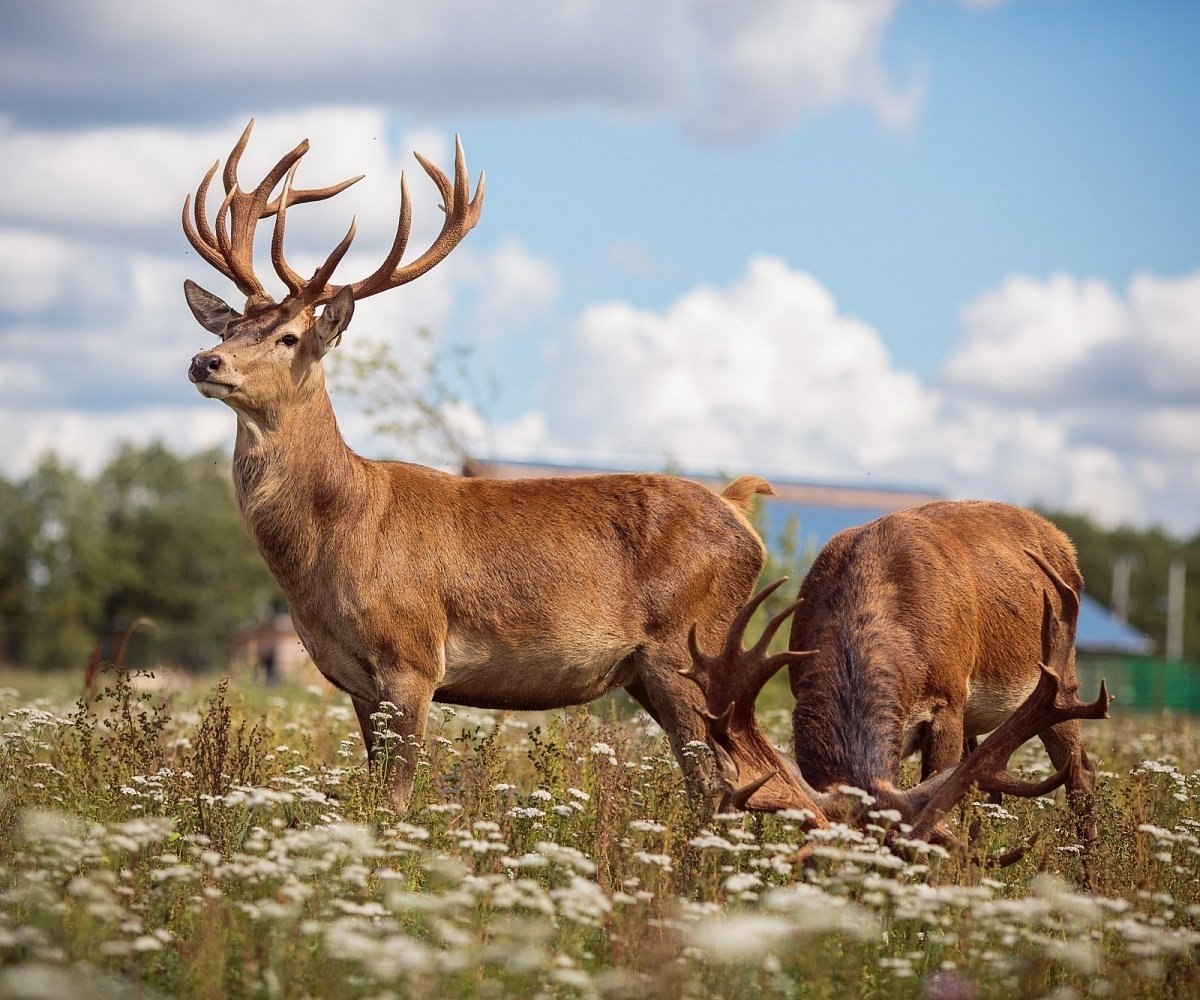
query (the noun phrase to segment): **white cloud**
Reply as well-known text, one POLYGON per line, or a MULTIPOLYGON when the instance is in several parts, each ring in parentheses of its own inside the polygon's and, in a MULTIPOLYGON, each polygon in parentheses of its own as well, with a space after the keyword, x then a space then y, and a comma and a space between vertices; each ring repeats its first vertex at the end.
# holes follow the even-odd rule
POLYGON ((67 282, 72 274, 83 273, 87 259, 79 247, 57 237, 27 230, 0 228, 0 260, 4 260, 4 267, 0 269, 0 302, 6 310, 19 314, 37 313, 46 309, 63 296, 68 287, 67 282))
POLYGON ((1081 281, 1061 273, 1044 282, 1027 276, 1014 276, 976 298, 962 310, 962 343, 945 365, 945 381, 963 391, 977 391, 1012 399, 1046 398, 1056 388, 1066 385, 1084 363, 1094 357, 1098 347, 1116 342, 1126 335, 1129 320, 1126 307, 1104 281, 1081 281))
POLYGON ((883 121, 892 126, 906 126, 915 116, 923 95, 920 80, 904 92, 890 82, 880 60, 883 35, 898 6, 897 0, 864 0, 852 4, 839 0, 770 0, 745 6, 712 1, 694 4, 694 26, 706 56, 698 64, 701 91, 693 99, 686 125, 693 134, 705 139, 741 139, 793 125, 802 115, 843 103, 862 103, 872 108, 883 121))
POLYGON ((848 457, 858 466, 893 462, 912 452, 907 442, 928 425, 933 404, 913 375, 893 369, 878 334, 862 322, 839 314, 830 295, 813 277, 792 271, 776 258, 755 258, 741 279, 727 289, 697 288, 659 314, 618 302, 586 309, 553 360, 544 407, 549 447, 566 448, 573 442, 597 455, 638 456, 650 464, 668 453, 685 464, 705 467, 832 470, 843 467, 848 457))
POLYGON ((659 313, 615 301, 586 309, 552 359, 541 408, 493 432, 500 454, 532 454, 612 465, 660 466, 668 456, 696 470, 754 471, 798 478, 859 478, 940 486, 954 496, 983 496, 1083 510, 1108 523, 1157 521, 1179 531, 1196 530, 1195 484, 1200 481, 1200 391, 1193 389, 1190 399, 1162 398, 1152 376, 1173 351, 1186 363, 1195 348, 1182 331, 1200 324, 1197 276, 1174 280, 1140 276, 1124 298, 1103 283, 1062 277, 1009 279, 965 307, 962 342, 941 385, 927 385, 893 365, 877 331, 844 313, 817 280, 772 258, 756 258, 728 288, 695 288, 659 313), (1117 405, 1103 405, 1113 357, 1137 355, 1141 366, 1130 376, 1136 387, 1117 405))
MULTIPOLYGON (((178 227, 183 190, 195 189, 207 161, 227 154, 245 122, 232 120, 198 134, 188 129, 95 129, 51 135, 7 126, 0 129, 0 160, 44 159, 57 165, 48 175, 21 166, 14 185, 0 186, 0 217, 30 215, 30 223, 0 227, 0 252, 7 264, 0 278, 0 417, 11 445, 0 460, 0 475, 21 475, 49 447, 91 471, 108 458, 116 441, 161 438, 181 448, 232 441, 233 418, 224 407, 200 400, 185 376, 188 358, 213 340, 192 319, 182 299, 181 284, 189 276, 241 308, 241 295, 187 246, 178 227), (95 193, 117 191, 110 203, 95 193)), ((377 112, 321 110, 264 118, 257 123, 240 172, 243 185, 251 185, 305 133, 321 137, 306 157, 298 182, 304 186, 325 185, 366 168, 369 178, 327 203, 298 206, 289 217, 287 253, 294 268, 308 274, 340 238, 353 214, 359 216, 359 236, 338 273, 349 281, 372 272, 385 255, 396 226, 399 172, 408 168, 414 216, 408 259, 420 254, 436 235, 442 219, 437 190, 408 154, 415 147, 452 170, 453 139, 445 133, 423 130, 392 137, 386 118, 377 112)), ((556 269, 512 237, 493 247, 476 248, 471 239, 418 282, 359 302, 348 339, 387 339, 400 356, 417 368, 415 331, 423 327, 445 336, 472 319, 496 335, 544 316, 555 304, 559 281, 556 269)), ((283 290, 269 267, 265 238, 258 245, 257 270, 270 289, 283 290)), ((350 411, 345 422, 358 439, 371 441, 366 425, 350 411)))
POLYGON ((522 325, 532 318, 548 315, 556 303, 560 286, 560 277, 557 270, 548 260, 534 256, 516 240, 510 237, 488 252, 467 254, 472 260, 465 265, 475 271, 471 282, 478 287, 479 300, 474 311, 473 331, 493 336, 522 325))
POLYGON ((1124 295, 1098 279, 1083 280, 1060 274, 1043 281, 1027 276, 1014 276, 976 298, 962 310, 963 342, 947 361, 943 374, 946 383, 962 391, 980 392, 998 398, 1035 400, 1044 405, 1074 405, 1089 401, 1111 412, 1113 407, 1134 401, 1144 406, 1169 404, 1172 400, 1194 406, 1200 379, 1200 276, 1199 272, 1182 278, 1164 278, 1147 274, 1135 275, 1124 295))
POLYGON ((1147 390, 1168 395, 1185 394, 1194 402, 1200 385, 1200 271, 1188 277, 1176 280, 1163 279, 1152 275, 1138 275, 1131 283, 1129 295, 1131 319, 1129 354, 1136 363, 1147 390))
POLYGON ((183 453, 227 444, 231 436, 231 419, 224 407, 207 406, 199 398, 192 406, 134 406, 121 411, 95 412, 68 406, 31 409, 0 406, 0 422, 6 429, 6 447, 0 451, 0 475, 13 477, 27 475, 42 456, 52 452, 85 475, 94 475, 112 458, 116 444, 128 441, 142 446, 158 440, 183 453))
POLYGON ((901 89, 890 81, 879 51, 900 0, 764 0, 742 5, 718 0, 531 0, 520 5, 462 0, 420 4, 398 0, 349 0, 332 16, 327 5, 304 3, 285 6, 263 0, 213 0, 199 13, 171 3, 133 7, 122 0, 44 0, 22 17, 9 19, 0 49, 0 89, 25 120, 108 120, 241 113, 252 93, 258 109, 320 104, 392 106, 424 115, 452 111, 523 113, 551 110, 600 110, 621 116, 672 116, 705 142, 750 138, 788 127, 806 114, 846 103, 867 105, 888 125, 906 124, 921 100, 920 84, 901 89))

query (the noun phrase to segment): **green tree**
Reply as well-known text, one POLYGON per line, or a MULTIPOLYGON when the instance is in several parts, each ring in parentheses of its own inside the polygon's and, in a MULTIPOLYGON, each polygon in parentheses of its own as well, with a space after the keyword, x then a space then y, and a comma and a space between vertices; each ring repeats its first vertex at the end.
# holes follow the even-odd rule
POLYGON ((108 634, 120 634, 139 618, 149 617, 156 628, 136 634, 130 652, 130 664, 170 662, 194 669, 225 663, 229 655, 231 636, 238 627, 260 620, 284 603, 268 571, 241 527, 233 498, 228 457, 216 449, 184 457, 157 443, 145 447, 123 446, 101 474, 97 486, 104 507, 110 559, 108 581, 102 605, 103 627, 108 634))
POLYGON ((388 342, 369 338, 359 340, 335 353, 331 369, 331 381, 335 390, 356 400, 362 413, 371 420, 376 433, 395 439, 405 450, 406 456, 415 461, 440 462, 450 459, 465 467, 473 458, 451 416, 462 402, 450 385, 451 378, 471 388, 468 349, 451 349, 448 353, 454 370, 447 374, 445 357, 435 350, 431 331, 421 328, 409 353, 411 360, 400 360, 388 342))
POLYGON ((15 605, 20 604, 12 647, 24 662, 37 667, 82 667, 89 654, 100 618, 107 567, 103 507, 94 485, 50 455, 43 459, 32 474, 7 494, 16 508, 11 536, 6 531, 6 579, 3 587, 15 605))
MULTIPOLYGON (((776 614, 795 601, 801 583, 816 555, 811 546, 800 547, 800 520, 794 515, 789 515, 775 538, 769 536, 769 522, 764 503, 760 502, 750 518, 767 546, 767 556, 758 583, 759 589, 785 576, 789 580, 765 601, 747 633, 753 637, 776 614)), ((790 627, 790 621, 778 632, 772 648, 779 649, 786 648, 790 627)))
POLYGON ((36 508, 20 485, 0 479, 0 663, 26 663, 32 597, 29 573, 38 526, 36 508))

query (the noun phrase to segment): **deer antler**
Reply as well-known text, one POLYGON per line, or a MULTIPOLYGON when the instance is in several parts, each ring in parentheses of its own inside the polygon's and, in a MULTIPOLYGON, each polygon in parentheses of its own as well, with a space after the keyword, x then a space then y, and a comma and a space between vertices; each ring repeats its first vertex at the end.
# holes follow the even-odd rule
POLYGON ((756 644, 750 649, 743 648, 743 638, 750 619, 765 599, 786 581, 785 577, 762 589, 741 608, 731 624, 722 650, 713 656, 700 650, 694 624, 689 631, 688 643, 694 665, 682 672, 704 692, 706 707, 701 713, 708 722, 708 741, 716 759, 719 776, 726 789, 721 805, 722 810, 752 808, 761 812, 803 808, 814 814, 816 825, 827 826, 826 807, 829 796, 815 791, 806 783, 796 764, 774 747, 760 727, 754 712, 755 701, 764 684, 781 668, 814 655, 815 651, 784 651, 768 656, 768 646, 781 625, 795 612, 800 602, 794 602, 770 620, 756 644))
MULTIPOLYGON (((222 178, 226 195, 216 217, 216 231, 210 226, 205 215, 205 205, 208 188, 220 165, 219 160, 208 170, 197 189, 194 205, 194 227, 189 214, 193 209, 192 196, 185 197, 182 220, 186 238, 206 261, 231 280, 248 297, 269 298, 253 270, 253 241, 255 228, 259 220, 276 214, 286 207, 283 196, 270 201, 270 194, 285 176, 290 176, 310 145, 306 139, 281 158, 252 192, 243 191, 237 181, 237 168, 255 122, 251 119, 227 159, 222 178)), ((295 204, 328 199, 361 179, 361 175, 324 188, 288 191, 287 203, 295 204)), ((281 237, 282 226, 276 225, 281 237)))
MULTIPOLYGON (((251 119, 226 161, 222 177, 226 195, 216 215, 215 228, 205 218, 205 201, 210 184, 219 167, 219 161, 210 168, 198 187, 193 208, 192 197, 184 199, 183 226, 187 239, 206 261, 231 280, 249 298, 271 301, 253 270, 253 246, 255 227, 260 219, 276 216, 270 249, 273 267, 289 289, 289 298, 300 305, 314 306, 328 302, 346 286, 329 285, 329 280, 353 241, 357 227, 353 220, 345 236, 307 282, 289 266, 282 251, 287 209, 292 205, 327 199, 360 180, 362 175, 321 189, 293 189, 292 184, 297 166, 309 147, 306 139, 281 158, 252 192, 242 191, 237 180, 237 168, 254 124, 251 119), (269 197, 281 180, 285 183, 282 193, 272 201, 269 197)), ((462 145, 456 136, 455 176, 453 184, 437 166, 416 153, 415 157, 440 190, 446 218, 436 239, 425 253, 404 267, 398 265, 407 245, 411 224, 411 210, 406 181, 402 173, 399 219, 392 246, 379 268, 366 278, 348 286, 354 300, 364 298, 411 281, 442 261, 476 224, 481 214, 485 189, 485 176, 481 173, 473 199, 462 145)))
POLYGON ((1080 762, 1075 758, 1045 781, 1029 783, 1014 778, 1007 770, 1009 758, 1024 742, 1053 725, 1072 719, 1107 719, 1110 700, 1103 680, 1097 700, 1090 703, 1080 702, 1073 691, 1063 693, 1059 674, 1071 655, 1079 608, 1079 596, 1040 555, 1028 549, 1024 550, 1042 568, 1061 596, 1063 618, 1056 618, 1049 595, 1043 591, 1042 644, 1039 679, 1031 695, 977 749, 957 765, 905 792, 895 792, 888 804, 900 809, 903 815, 912 817, 912 837, 926 840, 952 808, 974 785, 983 790, 1030 798, 1043 795, 1062 785, 1080 762))

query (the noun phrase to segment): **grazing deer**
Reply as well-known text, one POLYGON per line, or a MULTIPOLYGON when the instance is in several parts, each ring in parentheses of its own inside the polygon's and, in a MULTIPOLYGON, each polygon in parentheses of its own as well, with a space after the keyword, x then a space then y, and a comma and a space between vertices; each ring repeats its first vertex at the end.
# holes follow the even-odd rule
MULTIPOLYGON (((340 434, 325 386, 321 359, 342 338, 357 300, 412 281, 444 259, 478 221, 484 197, 483 176, 472 198, 462 147, 457 147, 454 180, 417 155, 441 193, 446 221, 426 253, 401 267, 412 215, 402 176, 399 221, 393 246, 375 273, 353 284, 333 285, 330 278, 354 237, 354 225, 307 282, 287 264, 282 250, 286 211, 295 204, 331 198, 354 180, 311 191, 292 188, 292 181, 307 140, 281 158, 252 192, 238 186, 237 170, 253 121, 229 155, 222 175, 226 195, 211 227, 205 213, 206 192, 219 164, 209 170, 182 214, 190 245, 247 297, 242 313, 188 280, 185 295, 195 318, 222 343, 193 357, 188 376, 204 396, 225 401, 238 417, 232 475, 243 524, 281 587, 305 647, 322 673, 352 698, 369 755, 373 746, 372 714, 387 700, 403 712, 389 724, 408 745, 423 738, 430 700, 487 708, 546 709, 587 702, 622 686, 665 728, 693 792, 713 798, 719 790, 706 761, 688 767, 683 747, 705 738, 700 692, 679 674, 689 661, 685 636, 692 621, 705 641, 717 641, 752 590, 764 560, 764 547, 744 513, 755 494, 772 492, 765 480, 743 475, 718 495, 686 479, 647 474, 508 481, 458 477, 412 464, 365 460, 350 450, 340 434), (289 292, 276 304, 253 272, 253 240, 257 221, 275 215, 270 259, 289 292)), ((392 772, 394 806, 403 811, 410 796, 417 756, 408 748, 392 772)))
POLYGON ((1078 719, 1106 717, 1108 700, 1104 687, 1096 703, 1079 703, 1073 645, 1081 582, 1071 543, 1057 528, 1030 512, 1003 503, 931 502, 837 534, 818 556, 802 584, 798 600, 774 618, 752 650, 742 650, 742 635, 753 611, 783 580, 761 592, 741 610, 719 655, 705 655, 694 635, 688 637, 694 665, 686 672, 705 693, 710 742, 725 789, 724 805, 754 810, 809 809, 818 825, 859 814, 858 800, 838 790, 844 785, 868 791, 882 808, 897 809, 918 834, 950 838, 940 819, 974 784, 993 793, 1039 795, 1065 782, 1084 836, 1094 836, 1090 814, 1095 772, 1081 743, 1078 719), (758 726, 753 704, 766 679, 788 664, 796 703, 793 715, 794 762, 779 753, 758 726), (1031 785, 1015 781, 1005 770, 1010 753, 1035 734, 1041 737, 1058 771, 1049 781, 1031 785), (907 791, 895 787, 903 757, 920 750, 923 782, 907 791), (767 645, 788 615, 794 615, 788 651, 768 656, 767 645), (995 729, 990 738, 962 759, 974 737, 995 729), (1057 595, 1057 610, 1043 586, 1048 579, 1057 595))

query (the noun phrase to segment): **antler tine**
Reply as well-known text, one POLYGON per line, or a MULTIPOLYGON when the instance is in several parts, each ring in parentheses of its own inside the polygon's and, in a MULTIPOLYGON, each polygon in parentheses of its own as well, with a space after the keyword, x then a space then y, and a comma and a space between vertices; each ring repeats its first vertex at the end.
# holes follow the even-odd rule
POLYGON ((299 191, 292 190, 291 184, 299 164, 295 162, 291 167, 284 180, 284 190, 263 212, 263 218, 275 212, 276 218, 273 230, 271 248, 272 262, 276 272, 288 287, 291 294, 303 303, 318 298, 338 264, 347 252, 356 232, 356 224, 353 219, 347 234, 307 283, 288 264, 284 256, 283 247, 287 209, 292 205, 329 196, 360 180, 361 176, 326 189, 299 191))
POLYGON ((255 118, 251 117, 227 158, 222 177, 224 190, 228 193, 237 188, 237 169, 255 123, 255 118))
MULTIPOLYGON (((376 282, 384 281, 395 272, 407 246, 411 228, 412 212, 405 174, 402 171, 400 179, 400 204, 398 224, 391 248, 380 266, 364 280, 355 284, 353 288, 369 287, 376 282)), ((369 292, 364 294, 374 294, 369 292)))
POLYGON ((1013 752, 1031 737, 1057 723, 1071 719, 1098 719, 1107 717, 1109 701, 1106 685, 1102 680, 1098 698, 1089 704, 1078 701, 1060 702, 1061 685, 1058 675, 1039 662, 1040 675, 1037 685, 1026 701, 971 754, 956 766, 897 796, 908 806, 910 816, 916 812, 913 836, 920 837, 939 822, 974 785, 985 791, 995 791, 1026 797, 1042 796, 1067 781, 1073 761, 1050 778, 1038 783, 1021 782, 1007 772, 1007 763, 1013 752))
MULTIPOLYGON (((221 175, 226 195, 212 228, 205 218, 205 197, 220 161, 204 176, 194 199, 185 199, 183 225, 185 236, 206 261, 232 280, 247 297, 268 297, 253 270, 253 247, 255 227, 261 219, 276 215, 271 250, 273 267, 289 289, 290 297, 303 305, 315 306, 330 302, 345 286, 329 286, 330 277, 350 247, 356 229, 354 225, 307 282, 286 261, 282 247, 286 213, 289 206, 331 198, 362 178, 362 174, 323 188, 299 189, 293 186, 296 165, 309 149, 307 138, 278 160, 252 192, 241 190, 236 174, 255 122, 251 118, 227 158, 221 175), (284 190, 272 200, 270 196, 282 179, 284 190), (195 223, 189 218, 194 208, 195 223)), ((440 190, 446 217, 438 237, 423 255, 405 267, 399 266, 409 238, 412 214, 405 178, 401 176, 401 202, 396 237, 382 265, 366 279, 349 286, 354 298, 361 298, 412 281, 444 259, 479 221, 486 185, 481 172, 474 198, 470 198, 470 182, 461 141, 456 137, 455 176, 452 183, 441 170, 418 154, 417 159, 440 190)))
MULTIPOLYGON (((743 650, 743 641, 745 630, 754 614, 764 601, 787 580, 786 575, 765 587, 755 594, 741 607, 730 624, 722 650, 715 656, 704 653, 699 647, 697 640, 697 626, 694 622, 689 630, 688 644, 694 664, 693 668, 681 672, 695 680, 698 676, 696 668, 701 667, 710 672, 720 660, 735 657, 743 650)), ((776 616, 768 626, 773 633, 794 609, 794 604, 781 616, 776 616)))
POLYGON ((240 278, 239 287, 243 284, 264 295, 262 287, 253 270, 253 246, 255 229, 259 220, 268 214, 266 210, 271 192, 309 150, 308 139, 303 140, 277 161, 260 183, 249 193, 242 191, 237 183, 236 170, 253 124, 253 118, 227 161, 224 179, 227 196, 232 198, 230 218, 232 253, 230 264, 240 278))
POLYGON ((721 656, 728 657, 736 656, 743 648, 743 642, 745 631, 754 614, 767 598, 784 584, 789 578, 785 576, 761 589, 746 602, 735 616, 729 628, 721 656))
MULTIPOLYGON (((279 159, 251 192, 242 191, 238 181, 238 169, 255 123, 251 118, 227 157, 222 174, 225 197, 216 217, 215 232, 205 218, 205 202, 209 186, 220 165, 218 160, 201 181, 194 200, 185 198, 183 227, 187 238, 207 262, 229 278, 248 296, 266 296, 265 290, 254 272, 253 257, 254 232, 260 219, 285 214, 288 206, 330 198, 360 180, 362 175, 322 188, 298 189, 291 187, 296 167, 309 148, 308 139, 304 140, 279 159), (285 177, 285 191, 272 200, 269 196, 285 177), (187 217, 193 209, 195 222, 187 217)), ((294 296, 306 284, 285 262, 282 251, 283 225, 278 217, 272 240, 272 260, 277 272, 294 296)))
POLYGON ((717 775, 725 789, 721 801, 720 807, 721 811, 726 811, 739 786, 739 769, 724 743, 718 740, 710 740, 709 744, 714 756, 717 775))
POLYGON ((736 707, 736 702, 731 701, 719 714, 715 714, 706 709, 700 710, 700 714, 709 722, 711 732, 715 735, 723 737, 728 735, 731 723, 736 707))
MULTIPOLYGON (((802 598, 798 598, 769 620, 759 639, 747 654, 750 661, 749 674, 755 690, 760 690, 772 676, 783 667, 793 665, 818 654, 820 650, 785 650, 769 656, 767 650, 777 631, 786 620, 796 612, 803 602, 802 598)), ((785 576, 777 585, 784 582, 785 576)))
POLYGON ((717 771, 725 790, 721 808, 772 810, 795 808, 811 811, 818 826, 828 825, 824 812, 829 798, 808 786, 795 763, 780 754, 763 732, 754 714, 755 698, 768 678, 783 665, 811 656, 811 652, 784 651, 768 657, 765 652, 774 633, 795 610, 798 601, 772 618, 758 642, 749 651, 742 646, 745 629, 758 607, 787 580, 786 576, 765 587, 743 604, 731 623, 721 652, 712 656, 699 649, 696 624, 689 629, 688 644, 693 666, 681 672, 698 685, 704 693, 705 707, 696 709, 706 722, 706 740, 716 759, 717 771), (751 806, 751 799, 759 792, 757 805, 751 806))
POLYGON ((301 291, 303 284, 301 277, 288 265, 283 253, 283 244, 286 222, 286 214, 292 185, 298 162, 289 170, 284 180, 284 187, 277 201, 275 221, 272 232, 271 251, 272 263, 277 274, 287 286, 291 294, 296 295, 301 291))
POLYGON ((199 251, 201 247, 197 245, 197 240, 201 240, 207 248, 215 252, 217 248, 215 236, 209 225, 204 211, 209 186, 219 167, 221 161, 217 160, 212 165, 201 180, 196 192, 194 206, 195 230, 192 229, 188 216, 190 197, 185 198, 184 227, 189 240, 199 251))
POLYGON ((215 244, 215 238, 205 220, 204 227, 209 239, 205 240, 205 234, 193 228, 190 217, 190 211, 192 207, 192 200, 189 194, 185 199, 182 215, 182 223, 186 238, 192 246, 206 262, 228 277, 232 277, 229 273, 223 258, 215 244))
POLYGON ((766 599, 789 579, 783 577, 759 591, 740 608, 730 626, 721 653, 714 655, 705 654, 699 647, 695 622, 689 630, 688 645, 693 664, 680 672, 692 680, 708 694, 710 676, 720 665, 725 667, 721 677, 722 682, 737 681, 730 703, 744 701, 752 707, 754 698, 765 683, 784 666, 799 662, 816 654, 817 650, 799 651, 785 650, 770 656, 765 655, 769 644, 781 625, 801 605, 799 599, 774 616, 752 648, 745 650, 743 643, 745 630, 754 614, 766 599))
MULTIPOLYGON (((328 199, 362 180, 366 174, 360 174, 337 183, 319 189, 292 189, 286 205, 291 206, 328 199)), ((267 218, 277 213, 280 206, 280 197, 278 196, 266 204, 262 210, 260 218, 267 218)))
POLYGON ((418 152, 414 151, 414 156, 430 178, 434 181, 438 188, 443 200, 439 207, 444 213, 448 214, 452 211, 456 201, 455 194, 458 189, 458 175, 463 153, 461 145, 456 135, 456 152, 455 156, 456 170, 456 178, 453 186, 443 171, 436 165, 418 152))
POLYGON ((1057 624, 1054 617, 1053 607, 1049 594, 1043 589, 1043 610, 1041 624, 1041 662, 1048 665, 1056 659, 1055 655, 1058 642, 1058 634, 1057 624))
MULTIPOLYGON (((351 285, 352 296, 357 300, 409 282, 425 273, 446 257, 476 224, 481 213, 486 186, 485 174, 480 174, 474 197, 470 199, 470 182, 461 140, 456 135, 455 176, 452 183, 434 163, 415 152, 415 157, 438 188, 443 200, 442 208, 446 216, 439 234, 426 252, 407 265, 400 268, 399 261, 407 242, 409 219, 404 210, 407 204, 406 189, 402 187, 401 216, 393 246, 383 265, 368 277, 351 285)), ((342 289, 330 286, 313 304, 328 301, 342 289)))
POLYGON ((703 652, 699 647, 697 637, 697 623, 693 623, 689 629, 687 641, 693 664, 690 668, 682 669, 680 673, 696 682, 702 688, 701 680, 706 678, 716 659, 703 652))
POLYGON ((1041 554, 1031 548, 1024 548, 1025 553, 1038 565, 1053 584, 1060 597, 1063 607, 1063 623, 1073 637, 1076 629, 1080 607, 1080 601, 1079 596, 1076 592, 1041 554))
POLYGON ((333 250, 323 264, 319 266, 301 292, 299 298, 306 304, 315 305, 330 301, 344 286, 330 287, 328 282, 334 271, 348 250, 356 234, 356 219, 352 219, 351 224, 342 240, 333 250))
MULTIPOLYGON (((750 651, 751 655, 758 656, 764 655, 779 628, 803 603, 803 598, 798 598, 773 617, 764 628, 759 639, 750 651)), ((787 578, 785 577, 777 583, 783 583, 787 578)))
MULTIPOLYGON (((225 262, 225 272, 235 283, 242 292, 248 296, 255 294, 255 287, 245 287, 240 275, 233 264, 233 256, 234 252, 227 221, 227 217, 236 192, 230 191, 225 196, 219 208, 215 218, 215 233, 218 247, 225 262)), ((261 286, 254 282, 260 295, 262 292, 261 286)))
POLYGON ((744 810, 752 796, 778 774, 775 769, 764 774, 757 779, 729 792, 726 803, 723 807, 723 811, 730 806, 739 811, 744 810))

